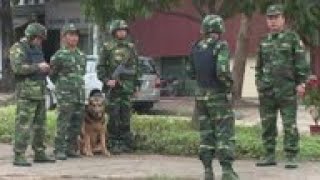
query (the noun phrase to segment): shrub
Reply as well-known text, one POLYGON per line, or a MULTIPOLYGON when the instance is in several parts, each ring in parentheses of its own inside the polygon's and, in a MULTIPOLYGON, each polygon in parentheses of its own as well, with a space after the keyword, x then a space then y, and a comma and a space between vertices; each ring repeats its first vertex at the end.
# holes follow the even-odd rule
MULTIPOLYGON (((199 144, 199 132, 193 129, 191 119, 191 117, 171 116, 145 115, 133 115, 132 128, 136 136, 135 146, 136 144, 137 153, 148 153, 170 155, 178 155, 197 156, 199 144)), ((236 158, 256 158, 260 157, 263 151, 261 140, 261 128, 257 126, 250 127, 238 126, 236 128, 236 158)), ((8 141, 8 138, 12 137, 14 130, 15 106, 9 106, 0 108, 0 141, 8 141)), ((302 159, 309 160, 320 160, 320 140, 319 136, 312 136, 302 135, 300 143, 301 150, 300 155, 302 159)), ((54 110, 47 113, 47 133, 46 137, 49 144, 52 144, 54 139, 56 128, 56 114, 54 110)), ((283 150, 282 135, 278 138, 277 155, 282 157, 283 150)))

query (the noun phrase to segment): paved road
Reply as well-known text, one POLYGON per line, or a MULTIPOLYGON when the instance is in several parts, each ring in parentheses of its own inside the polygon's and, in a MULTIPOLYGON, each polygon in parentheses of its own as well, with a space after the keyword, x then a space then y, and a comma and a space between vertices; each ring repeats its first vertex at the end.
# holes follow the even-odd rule
MULTIPOLYGON (((199 160, 195 157, 182 157, 153 155, 129 155, 113 156, 109 158, 98 156, 91 158, 72 159, 65 161, 58 161, 54 164, 36 164, 31 167, 16 167, 12 166, 12 146, 4 144, 0 144, 0 180, 25 180, 38 179, 70 179, 74 180, 95 179, 181 179, 185 180, 192 179, 202 179, 202 167, 199 160)), ((283 180, 287 179, 294 180, 320 180, 320 162, 302 162, 297 170, 285 170, 282 162, 277 167, 267 168, 255 168, 254 161, 246 160, 242 160, 235 163, 235 167, 242 180, 283 180)), ((221 174, 221 170, 217 162, 215 162, 216 175, 220 180, 221 174)))

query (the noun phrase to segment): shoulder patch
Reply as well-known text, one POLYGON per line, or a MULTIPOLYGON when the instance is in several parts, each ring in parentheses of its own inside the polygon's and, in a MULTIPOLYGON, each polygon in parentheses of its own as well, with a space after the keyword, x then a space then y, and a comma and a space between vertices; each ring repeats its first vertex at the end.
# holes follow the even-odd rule
POLYGON ((133 44, 135 43, 129 42, 128 45, 130 48, 134 48, 135 45, 133 44))
POLYGON ((115 47, 115 43, 112 41, 108 41, 104 43, 103 46, 105 48, 108 50, 113 49, 115 47))

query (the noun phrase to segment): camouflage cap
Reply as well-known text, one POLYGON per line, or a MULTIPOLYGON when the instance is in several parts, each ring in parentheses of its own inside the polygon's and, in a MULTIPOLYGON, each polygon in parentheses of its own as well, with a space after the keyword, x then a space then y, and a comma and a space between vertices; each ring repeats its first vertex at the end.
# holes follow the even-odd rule
POLYGON ((30 23, 26 28, 24 32, 26 37, 30 38, 31 37, 35 36, 39 36, 45 39, 46 39, 47 35, 47 30, 44 26, 39 23, 30 23))
POLYGON ((112 33, 113 35, 114 31, 121 29, 129 30, 128 29, 128 25, 126 21, 124 20, 119 19, 117 20, 113 20, 110 24, 109 31, 111 35, 112 33))
POLYGON ((206 15, 202 22, 202 32, 207 34, 208 33, 213 33, 211 32, 218 33, 223 33, 225 30, 223 19, 218 15, 206 15))
POLYGON ((73 23, 69 23, 71 24, 65 24, 62 28, 61 33, 64 35, 69 32, 74 32, 79 33, 79 31, 73 23))
POLYGON ((284 8, 282 4, 273 4, 275 5, 270 5, 267 9, 266 15, 269 16, 277 15, 279 14, 283 14, 284 10, 284 8))

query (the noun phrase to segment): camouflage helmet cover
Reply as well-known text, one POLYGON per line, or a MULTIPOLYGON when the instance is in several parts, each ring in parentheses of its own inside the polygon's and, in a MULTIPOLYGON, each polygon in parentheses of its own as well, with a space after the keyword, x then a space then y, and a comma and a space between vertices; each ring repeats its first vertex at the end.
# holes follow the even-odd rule
POLYGON ((69 32, 72 32, 79 33, 79 31, 73 23, 69 23, 71 24, 65 24, 62 28, 61 33, 64 35, 69 32))
POLYGON ((110 34, 113 34, 116 30, 123 29, 128 30, 128 25, 126 21, 124 20, 119 19, 117 20, 113 20, 110 24, 109 30, 110 34))
POLYGON ((47 30, 44 26, 39 23, 30 23, 26 28, 24 32, 26 37, 30 38, 31 37, 35 36, 39 36, 45 39, 46 39, 47 35, 47 30))
POLYGON ((282 4, 275 4, 268 6, 266 14, 267 16, 271 16, 281 14, 285 13, 284 12, 284 8, 282 4))
POLYGON ((202 32, 206 34, 209 33, 223 33, 225 30, 223 19, 218 15, 206 15, 202 22, 202 32))

